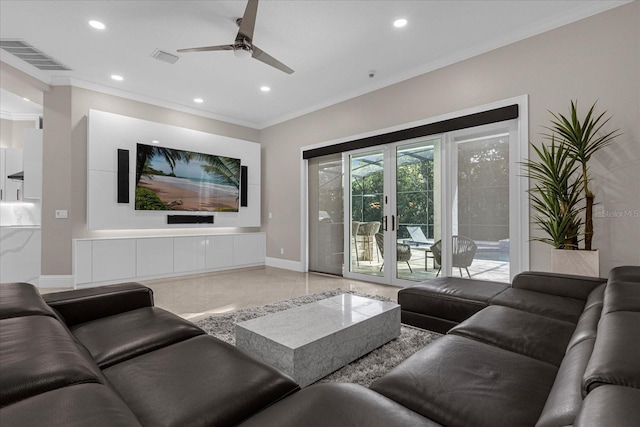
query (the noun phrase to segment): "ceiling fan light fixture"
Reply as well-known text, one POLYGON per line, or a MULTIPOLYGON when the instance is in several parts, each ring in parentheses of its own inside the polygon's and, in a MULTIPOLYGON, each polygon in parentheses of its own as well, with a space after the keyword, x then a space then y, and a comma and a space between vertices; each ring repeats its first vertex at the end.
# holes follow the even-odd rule
POLYGON ((239 46, 234 49, 234 54, 236 58, 243 59, 247 59, 251 57, 252 55, 252 51, 250 47, 248 46, 242 45, 244 46, 239 46))

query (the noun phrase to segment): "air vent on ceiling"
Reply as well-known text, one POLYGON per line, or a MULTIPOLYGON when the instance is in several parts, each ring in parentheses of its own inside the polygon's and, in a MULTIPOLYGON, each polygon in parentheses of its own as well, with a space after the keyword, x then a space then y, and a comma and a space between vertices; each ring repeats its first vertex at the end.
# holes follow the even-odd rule
POLYGON ((159 49, 157 49, 150 55, 154 58, 167 63, 174 64, 179 58, 179 57, 175 55, 159 49))
POLYGON ((12 54, 37 68, 41 70, 72 70, 68 67, 27 43, 22 40, 16 39, 0 39, 0 48, 12 54))

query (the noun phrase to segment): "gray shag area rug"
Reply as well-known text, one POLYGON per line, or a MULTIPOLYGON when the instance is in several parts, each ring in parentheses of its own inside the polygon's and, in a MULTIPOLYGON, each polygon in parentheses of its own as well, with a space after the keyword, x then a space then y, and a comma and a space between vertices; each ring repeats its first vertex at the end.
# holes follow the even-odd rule
MULTIPOLYGON (((317 382, 337 382, 356 383, 367 387, 378 378, 384 375, 401 362, 423 347, 441 336, 441 334, 408 326, 401 325, 401 335, 395 339, 329 375, 317 382)), ((347 293, 379 300, 391 301, 387 298, 352 291, 336 290, 299 297, 259 307, 239 310, 232 313, 210 317, 199 321, 195 323, 209 334, 228 343, 235 345, 235 324, 241 322, 334 296, 347 293)))

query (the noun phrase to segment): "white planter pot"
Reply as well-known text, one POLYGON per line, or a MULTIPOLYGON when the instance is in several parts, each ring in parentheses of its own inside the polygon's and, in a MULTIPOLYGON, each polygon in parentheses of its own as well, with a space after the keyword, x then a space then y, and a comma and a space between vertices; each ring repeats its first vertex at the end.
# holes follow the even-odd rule
POLYGON ((585 276, 599 277, 600 273, 599 266, 599 250, 588 251, 584 250, 572 250, 552 249, 551 255, 552 267, 552 272, 585 276))

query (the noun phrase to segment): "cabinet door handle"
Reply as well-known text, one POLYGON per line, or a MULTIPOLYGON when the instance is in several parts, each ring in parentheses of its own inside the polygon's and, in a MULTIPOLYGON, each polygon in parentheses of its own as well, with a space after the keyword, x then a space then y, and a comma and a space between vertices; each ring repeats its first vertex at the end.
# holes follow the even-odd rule
POLYGON ((4 190, 0 189, 0 200, 3 200, 3 191, 4 190))
POLYGON ((395 215, 392 215, 392 229, 390 230, 395 231, 395 215))
POLYGON ((18 188, 16 191, 16 200, 20 200, 20 191, 18 188))
POLYGON ((383 231, 387 231, 387 216, 385 216, 387 215, 383 216, 382 221, 382 227, 383 231))

